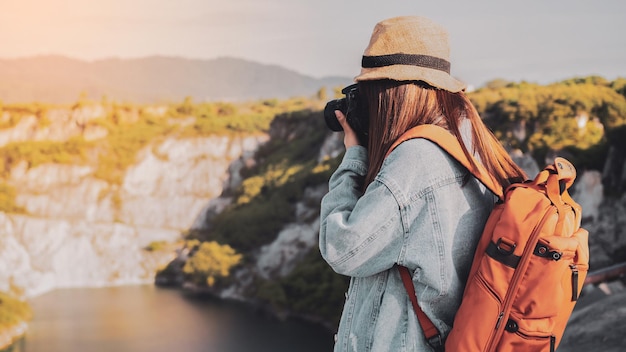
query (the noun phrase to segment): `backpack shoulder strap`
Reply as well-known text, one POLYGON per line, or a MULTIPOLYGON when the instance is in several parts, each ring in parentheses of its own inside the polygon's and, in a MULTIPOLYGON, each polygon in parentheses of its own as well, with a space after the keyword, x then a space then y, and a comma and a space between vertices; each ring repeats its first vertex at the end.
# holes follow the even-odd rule
POLYGON ((472 157, 475 167, 470 162, 455 136, 443 128, 432 124, 426 124, 413 127, 399 137, 389 149, 386 155, 387 156, 401 143, 410 139, 419 138, 424 138, 436 144, 443 149, 465 167, 469 171, 486 187, 500 199, 503 199, 503 192, 502 188, 493 176, 489 174, 482 164, 472 157))
MULTIPOLYGON (((400 144, 408 140, 416 138, 424 138, 436 144, 459 162, 469 171, 486 187, 500 199, 503 199, 503 192, 502 188, 496 180, 487 171, 481 163, 474 159, 474 167, 470 162, 456 138, 446 130, 440 127, 434 125, 426 124, 412 128, 399 137, 389 149, 385 157, 386 157, 400 144)), ((443 342, 440 334, 435 326, 432 322, 419 306, 417 300, 411 276, 408 268, 401 266, 396 266, 399 272, 404 286, 409 296, 412 305, 424 334, 426 340, 435 351, 443 351, 443 342)))
POLYGON ((409 269, 403 266, 396 266, 399 272, 404 286, 409 296, 411 303, 416 314, 420 325, 423 331, 424 336, 428 344, 436 351, 443 351, 443 342, 441 335, 436 327, 424 312, 418 304, 416 295, 409 269))

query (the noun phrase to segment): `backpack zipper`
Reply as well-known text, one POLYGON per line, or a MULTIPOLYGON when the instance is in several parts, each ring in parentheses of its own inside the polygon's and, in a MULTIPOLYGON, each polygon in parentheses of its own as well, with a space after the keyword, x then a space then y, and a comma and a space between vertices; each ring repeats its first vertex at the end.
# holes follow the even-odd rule
MULTIPOLYGON (((527 242, 519 264, 514 273, 509 287, 516 288, 523 275, 535 246, 534 245, 538 240, 540 232, 544 225, 551 215, 556 214, 557 210, 555 206, 550 205, 547 209, 541 220, 533 230, 527 242)), ((517 292, 517 289, 508 291, 503 302, 503 308, 498 317, 495 329, 496 331, 485 350, 489 352, 495 351, 495 344, 504 330, 504 327, 501 323, 506 314, 506 312, 510 310, 514 297, 517 292)))
POLYGON ((577 301, 578 297, 578 283, 579 275, 578 269, 576 264, 572 264, 571 263, 570 268, 572 272, 571 280, 572 286, 572 301, 577 301))

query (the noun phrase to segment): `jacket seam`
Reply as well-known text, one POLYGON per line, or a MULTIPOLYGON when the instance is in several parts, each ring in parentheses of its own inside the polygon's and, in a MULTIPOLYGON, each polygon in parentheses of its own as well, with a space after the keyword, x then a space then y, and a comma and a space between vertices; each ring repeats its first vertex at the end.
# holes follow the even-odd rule
POLYGON ((449 177, 442 177, 434 179, 430 182, 418 192, 409 198, 409 203, 422 199, 430 193, 432 193, 436 190, 440 189, 446 186, 457 183, 464 180, 466 172, 459 174, 455 174, 449 177))
MULTIPOLYGON (((408 222, 407 211, 407 207, 405 203, 400 201, 400 199, 406 199, 403 194, 399 187, 393 187, 385 181, 384 177, 376 178, 374 182, 379 183, 388 189, 389 193, 393 196, 395 201, 398 208, 399 217, 402 227, 402 244, 400 250, 396 259, 396 263, 399 264, 403 262, 406 255, 406 250, 408 243, 410 233, 409 232, 410 227, 408 222)), ((395 186, 396 184, 393 182, 388 182, 395 186)))
POLYGON ((446 281, 446 277, 444 268, 445 264, 445 253, 444 249, 443 236, 440 223, 438 208, 435 201, 434 192, 429 192, 425 197, 427 206, 431 215, 431 223, 433 231, 431 235, 436 245, 440 281, 439 294, 438 296, 443 296, 447 295, 447 289, 448 285, 446 281))
POLYGON ((367 337, 366 346, 366 351, 371 351, 373 347, 375 327, 377 323, 380 311, 381 302, 384 296, 384 292, 385 288, 388 278, 389 271, 388 270, 380 274, 377 279, 378 280, 377 285, 378 291, 377 291, 380 295, 378 300, 374 302, 372 308, 372 312, 370 318, 370 333, 367 337))

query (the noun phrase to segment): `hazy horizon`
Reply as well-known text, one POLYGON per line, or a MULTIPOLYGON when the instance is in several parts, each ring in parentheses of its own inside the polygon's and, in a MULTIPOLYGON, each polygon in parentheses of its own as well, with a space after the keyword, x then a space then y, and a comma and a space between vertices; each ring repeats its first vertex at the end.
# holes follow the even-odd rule
POLYGON ((442 4, 424 1, 389 0, 383 6, 372 0, 357 1, 307 0, 296 2, 285 0, 268 0, 261 3, 253 0, 181 0, 175 3, 162 0, 115 0, 86 2, 77 0, 42 2, 38 0, 2 0, 0 7, 0 58, 20 58, 44 55, 59 55, 86 61, 114 58, 126 59, 159 56, 206 60, 228 57, 279 66, 315 78, 332 76, 353 77, 359 73, 360 59, 375 23, 385 18, 401 15, 423 15, 440 23, 450 31, 452 75, 476 87, 494 79, 548 83, 579 76, 599 75, 610 80, 626 75, 626 38, 621 27, 626 19, 626 2, 613 0, 596 3, 580 0, 569 1, 561 0, 547 2, 532 0, 521 3, 490 3, 485 0, 470 2, 453 1, 442 4))

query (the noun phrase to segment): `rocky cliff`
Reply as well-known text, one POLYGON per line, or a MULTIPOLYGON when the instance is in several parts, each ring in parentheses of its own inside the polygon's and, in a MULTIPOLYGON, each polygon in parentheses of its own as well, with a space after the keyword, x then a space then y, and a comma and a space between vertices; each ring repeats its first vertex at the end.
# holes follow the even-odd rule
MULTIPOLYGON (((22 291, 27 297, 60 287, 95 286, 151 282, 157 269, 171 260, 173 251, 150 251, 145 249, 152 243, 159 242, 170 243, 179 240, 183 232, 190 228, 203 209, 237 178, 229 177, 250 160, 252 153, 269 138, 264 134, 232 136, 216 136, 180 139, 172 136, 150 144, 139 151, 134 164, 127 169, 120 184, 113 184, 95 176, 96 166, 58 163, 46 163, 33 167, 26 161, 14 162, 5 181, 16 190, 15 203, 22 211, 18 213, 0 213, 0 291, 22 291)), ((4 144, 15 142, 40 139, 62 141, 86 131, 76 127, 78 123, 97 118, 103 113, 98 107, 78 113, 72 110, 59 110, 49 125, 41 127, 35 116, 26 116, 12 128, 1 130, 0 140, 4 144)), ((106 129, 99 134, 87 134, 94 139, 105 137, 106 129)))

